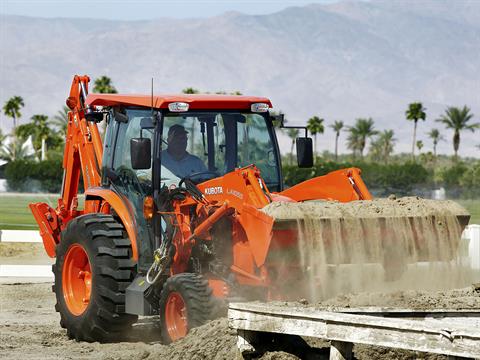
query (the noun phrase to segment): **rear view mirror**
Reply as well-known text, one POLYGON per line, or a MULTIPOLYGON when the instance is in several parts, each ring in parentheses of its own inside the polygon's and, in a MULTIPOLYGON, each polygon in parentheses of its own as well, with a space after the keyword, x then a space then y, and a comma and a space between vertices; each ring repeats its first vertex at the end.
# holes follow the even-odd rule
POLYGON ((309 168, 313 166, 313 148, 312 139, 308 137, 301 137, 296 139, 296 143, 297 161, 299 168, 309 168))
POLYGON ((131 160, 132 168, 136 170, 147 169, 151 168, 151 140, 148 138, 133 138, 130 140, 130 144, 131 160))

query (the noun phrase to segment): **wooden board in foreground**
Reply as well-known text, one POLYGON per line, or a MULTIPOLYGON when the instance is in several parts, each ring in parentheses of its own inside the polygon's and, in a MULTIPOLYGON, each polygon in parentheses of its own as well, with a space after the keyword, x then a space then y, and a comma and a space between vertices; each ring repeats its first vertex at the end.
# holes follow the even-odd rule
POLYGON ((366 344, 371 345, 456 356, 480 358, 480 311, 469 311, 457 312, 450 310, 445 312, 437 311, 426 313, 424 317, 419 317, 419 310, 412 310, 413 316, 409 316, 408 310, 404 309, 404 314, 408 319, 398 317, 398 313, 392 317, 388 317, 388 312, 371 312, 367 315, 359 314, 360 309, 351 309, 355 314, 317 310, 313 308, 254 303, 230 303, 228 314, 230 327, 242 331, 255 331, 316 337, 340 342, 366 344))

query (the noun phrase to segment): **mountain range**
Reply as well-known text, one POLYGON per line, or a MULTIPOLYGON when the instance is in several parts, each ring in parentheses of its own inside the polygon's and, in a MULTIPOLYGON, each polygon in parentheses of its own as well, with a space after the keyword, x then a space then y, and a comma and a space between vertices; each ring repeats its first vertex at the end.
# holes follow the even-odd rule
MULTIPOLYGON (((452 153, 451 132, 435 121, 447 106, 469 106, 475 115, 474 120, 480 123, 480 1, 435 0, 373 1, 346 1, 287 8, 279 12, 265 15, 249 15, 233 12, 209 18, 189 19, 164 18, 160 13, 155 21, 116 21, 63 18, 37 18, 1 14, 0 19, 0 105, 13 95, 23 96, 25 103, 20 123, 25 123, 33 113, 53 115, 64 106, 73 74, 87 74, 94 78, 103 75, 109 76, 120 93, 150 93, 150 81, 154 78, 155 93, 178 92, 189 86, 205 91, 240 91, 245 94, 270 97, 276 110, 283 110, 290 124, 304 124, 313 114, 325 119, 326 125, 340 119, 351 126, 358 117, 372 117, 378 129, 394 129, 398 140, 395 152, 410 151, 413 124, 405 120, 405 110, 410 102, 421 101, 427 109, 427 121, 420 123, 418 133, 427 150, 431 150, 431 142, 426 134, 431 127, 439 128, 447 141, 439 143, 439 153, 452 153)), ((480 130, 475 133, 462 133, 461 155, 479 156, 480 130)), ((325 135, 319 137, 319 148, 333 150, 334 135, 331 129, 326 128, 325 135)), ((12 128, 12 121, 1 112, 0 125, 5 132, 12 128)), ((281 143, 287 145, 288 139, 282 136, 281 143)))

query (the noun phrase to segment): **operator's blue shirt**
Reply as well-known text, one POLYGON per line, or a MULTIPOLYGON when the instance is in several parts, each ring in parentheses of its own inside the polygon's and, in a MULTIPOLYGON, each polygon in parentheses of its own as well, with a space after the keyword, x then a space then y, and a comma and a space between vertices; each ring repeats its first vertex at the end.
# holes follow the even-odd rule
POLYGON ((206 167, 202 160, 196 156, 192 155, 187 152, 185 157, 179 160, 175 160, 168 152, 166 149, 161 152, 161 160, 163 165, 175 175, 180 178, 182 178, 190 175, 196 173, 207 171, 206 167))

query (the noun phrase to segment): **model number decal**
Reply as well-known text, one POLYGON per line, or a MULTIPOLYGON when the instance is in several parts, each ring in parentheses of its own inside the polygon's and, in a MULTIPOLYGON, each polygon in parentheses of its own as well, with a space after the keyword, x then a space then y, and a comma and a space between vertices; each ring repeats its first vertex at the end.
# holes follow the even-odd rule
POLYGON ((223 187, 219 186, 215 187, 210 187, 205 189, 205 194, 208 195, 212 195, 223 194, 223 187))

